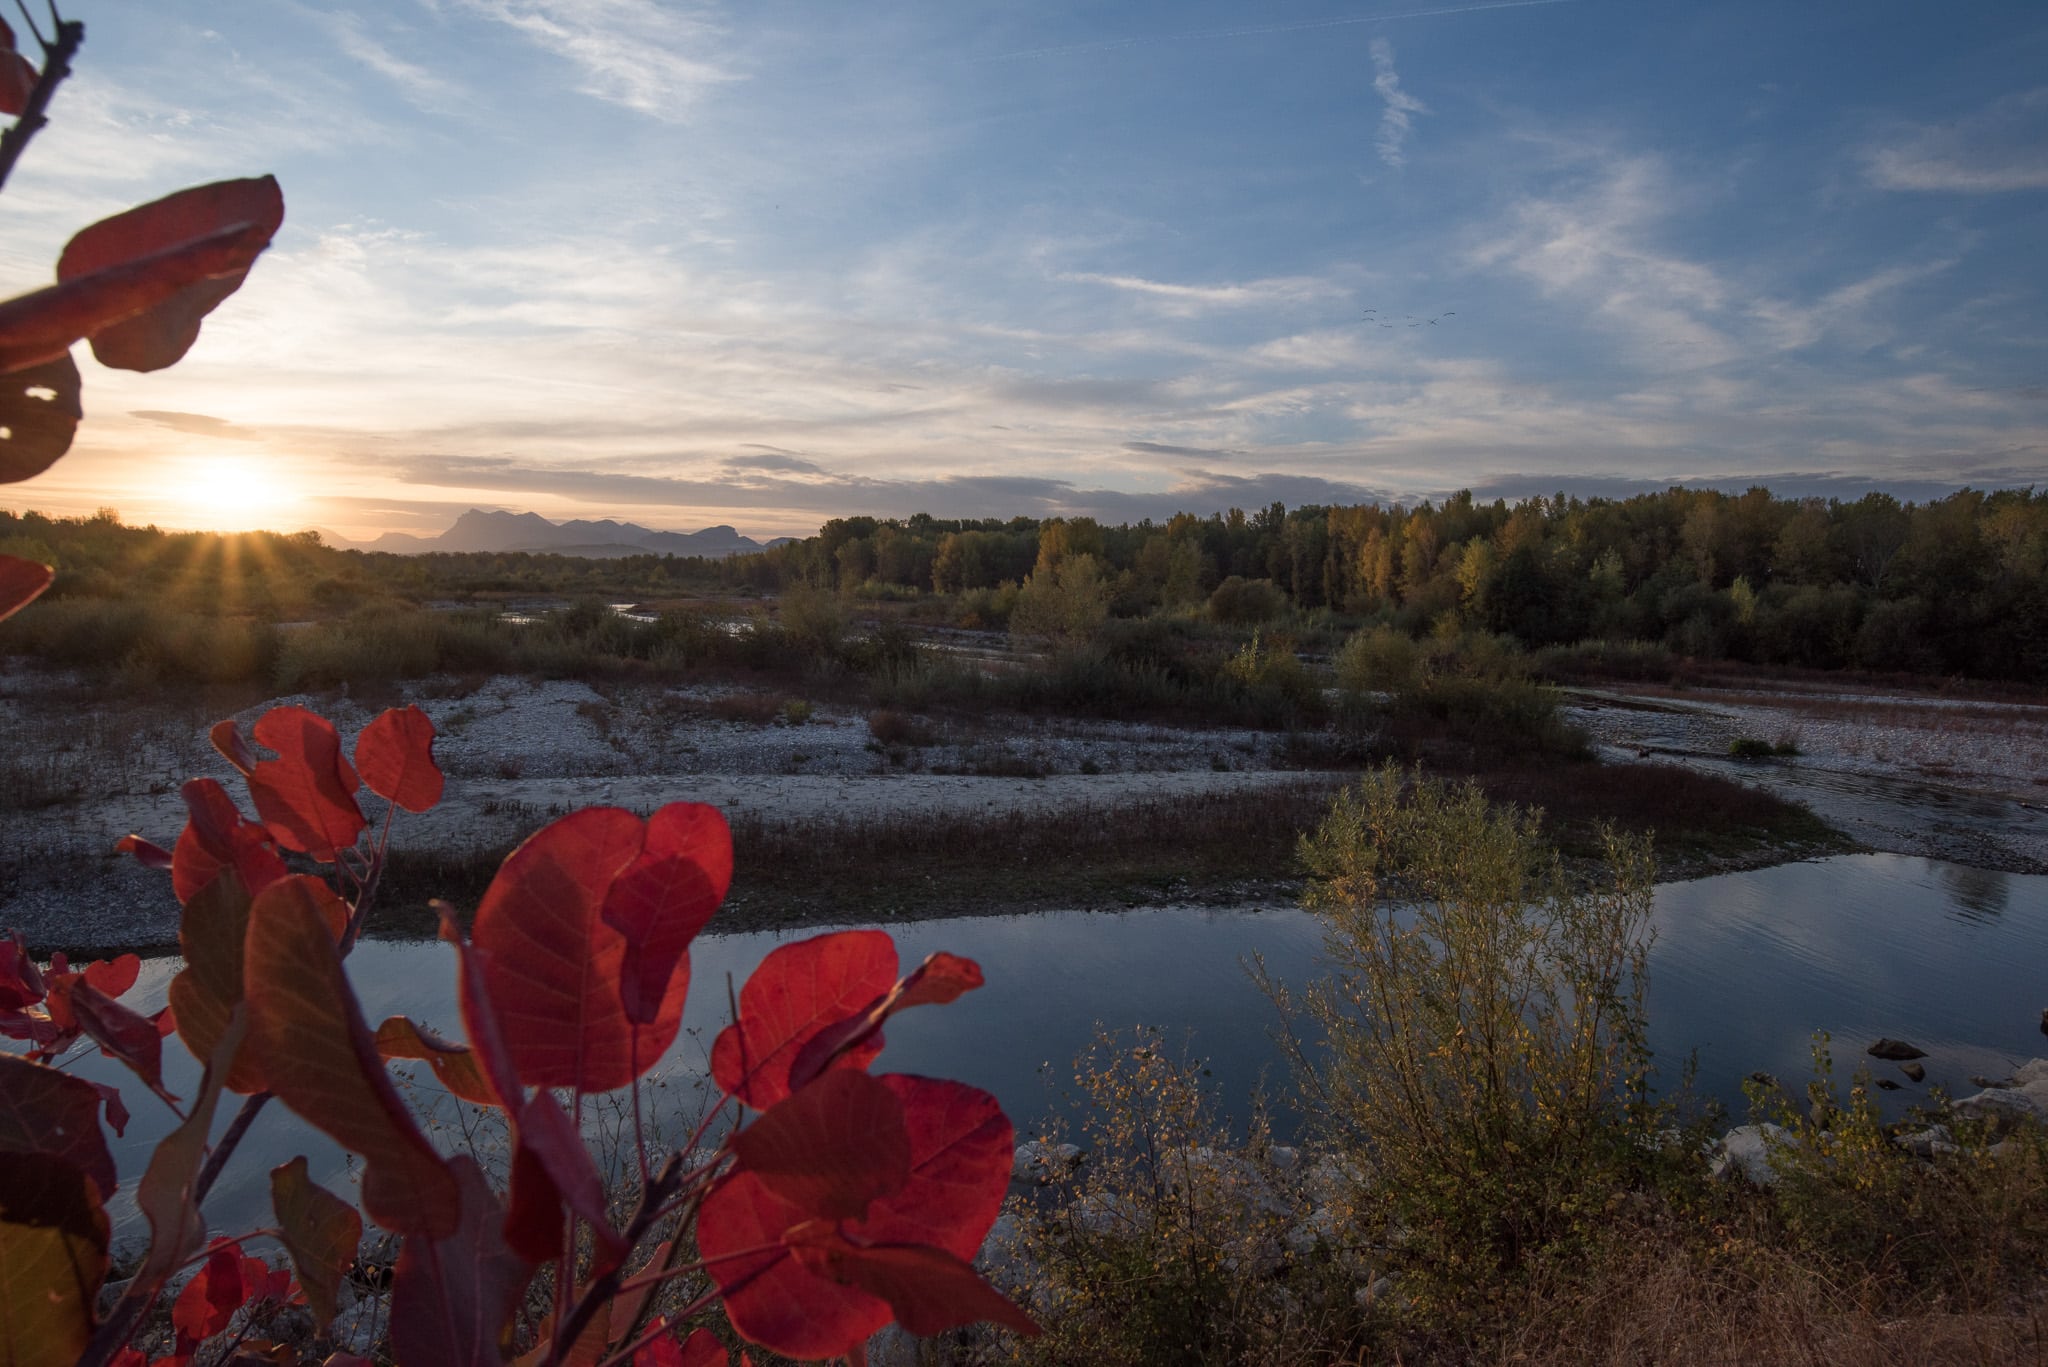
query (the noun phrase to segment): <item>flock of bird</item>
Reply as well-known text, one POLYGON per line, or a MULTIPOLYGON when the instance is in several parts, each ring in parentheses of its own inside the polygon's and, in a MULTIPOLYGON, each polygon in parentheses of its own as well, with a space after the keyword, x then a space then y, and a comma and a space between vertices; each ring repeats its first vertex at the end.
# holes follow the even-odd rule
MULTIPOLYGON (((1446 311, 1438 315, 1426 318, 1422 318, 1416 315, 1404 315, 1405 325, 1409 327, 1418 327, 1437 324, 1441 318, 1455 316, 1455 311, 1446 311)), ((1375 323, 1384 328, 1394 328, 1402 325, 1376 318, 1379 312, 1377 308, 1368 308, 1363 311, 1364 320, 1375 323)))

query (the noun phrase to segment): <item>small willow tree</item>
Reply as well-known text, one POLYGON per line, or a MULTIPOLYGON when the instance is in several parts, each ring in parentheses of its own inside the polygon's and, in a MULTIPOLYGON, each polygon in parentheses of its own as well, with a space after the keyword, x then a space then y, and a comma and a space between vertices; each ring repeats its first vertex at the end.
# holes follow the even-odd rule
POLYGON ((1511 1284, 1536 1261, 1581 1245, 1602 1213, 1647 1170, 1661 1113, 1648 1100, 1650 1061, 1643 1008, 1652 868, 1647 841, 1607 836, 1605 869, 1592 881, 1572 878, 1538 836, 1538 814, 1489 804, 1476 786, 1415 779, 1388 765, 1341 795, 1301 851, 1313 879, 1307 902, 1326 922, 1331 976, 1307 990, 1306 1005, 1330 1044, 1306 1080, 1337 1140, 1356 1160, 1364 1206, 1411 1277, 1410 1292, 1421 1303, 1489 1296, 1511 1284))

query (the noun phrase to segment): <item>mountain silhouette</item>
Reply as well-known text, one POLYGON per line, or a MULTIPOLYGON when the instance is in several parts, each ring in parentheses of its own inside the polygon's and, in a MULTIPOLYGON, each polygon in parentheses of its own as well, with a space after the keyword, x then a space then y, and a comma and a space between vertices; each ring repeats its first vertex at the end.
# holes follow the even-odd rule
POLYGON ((658 530, 610 519, 554 522, 537 514, 472 509, 462 514, 449 529, 434 538, 391 532, 367 542, 353 542, 322 532, 322 540, 342 548, 408 554, 439 552, 540 552, 596 558, 612 558, 653 553, 716 558, 761 550, 789 539, 780 538, 764 543, 742 535, 730 525, 717 525, 692 533, 658 530))

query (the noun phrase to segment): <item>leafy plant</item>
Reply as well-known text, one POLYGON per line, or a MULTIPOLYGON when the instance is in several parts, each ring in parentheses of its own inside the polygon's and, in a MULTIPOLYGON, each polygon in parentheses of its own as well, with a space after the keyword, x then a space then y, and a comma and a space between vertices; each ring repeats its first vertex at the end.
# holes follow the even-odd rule
POLYGON ((1608 837, 1606 877, 1592 888, 1574 883, 1540 840, 1534 814, 1490 807, 1476 786, 1452 787, 1387 766, 1339 797, 1323 824, 1300 847, 1313 881, 1305 902, 1325 919, 1331 978, 1309 989, 1307 1007, 1330 1041, 1327 1062, 1303 1071, 1304 1086, 1327 1115, 1333 1139, 1362 1165, 1361 1199, 1399 1257, 1416 1302, 1448 1311, 1474 1311, 1543 1260, 1580 1245, 1597 1228, 1606 1202, 1648 1164, 1662 1110, 1650 1103, 1643 994, 1650 905, 1648 842, 1608 837))
POLYGON ((121 847, 171 876, 185 961, 163 1008, 147 1016, 118 1001, 138 979, 135 955, 74 969, 60 956, 40 969, 18 937, 0 949, 0 1033, 30 1042, 27 1057, 0 1056, 0 1271, 9 1301, 39 1312, 0 1321, 0 1349, 11 1364, 140 1364, 128 1341, 173 1277, 201 1262, 173 1309, 179 1365, 256 1301, 301 1301, 324 1328, 362 1229, 352 1205, 310 1181, 303 1156, 271 1172, 276 1226, 204 1248, 203 1201, 242 1138, 273 1098, 359 1158, 363 1212, 402 1241, 392 1283, 390 1350, 402 1364, 499 1363, 515 1347, 522 1363, 658 1361, 681 1329, 719 1303, 741 1338, 795 1358, 858 1356, 868 1336, 893 1320, 919 1335, 986 1318, 1030 1334, 1036 1327, 969 1266, 1007 1189, 1013 1130, 992 1096, 956 1082, 869 1073, 888 1017, 908 1007, 949 1002, 983 981, 974 962, 938 953, 900 980, 893 941, 879 930, 834 933, 778 948, 748 981, 711 1057, 721 1100, 680 1150, 648 1152, 638 1082, 676 1039, 690 982, 688 947, 724 898, 732 875, 731 834, 715 808, 676 802, 644 819, 620 808, 585 808, 544 827, 504 861, 465 936, 444 907, 442 936, 456 946, 466 1044, 440 1039, 402 1015, 370 1028, 344 966, 370 908, 396 811, 426 812, 443 794, 430 721, 417 708, 389 709, 362 731, 350 759, 332 725, 301 707, 278 707, 258 719, 251 740, 223 721, 212 740, 245 777, 256 820, 211 778, 184 785, 189 819, 171 850, 130 835, 121 847), (126 1124, 120 1096, 58 1070, 81 1039, 120 1059, 180 1118, 134 1189, 153 1234, 143 1263, 104 1317, 94 1310, 108 1264, 107 1202, 119 1180, 98 1123, 126 1124), (496 1192, 472 1159, 438 1154, 384 1071, 392 1059, 422 1060, 457 1097, 503 1111, 512 1138, 509 1190, 496 1192), (637 1202, 617 1221, 576 1121, 588 1098, 630 1087, 640 1181, 637 1202), (172 1032, 207 1068, 189 1105, 163 1086, 161 1040, 172 1032), (258 1236, 281 1242, 296 1276, 282 1283, 239 1250, 258 1236), (519 1316, 530 1282, 547 1273, 553 1311, 537 1326, 519 1316), (698 1292, 670 1317, 653 1320, 654 1292, 673 1282, 698 1292), (225 1092, 245 1097, 226 1133, 207 1146, 225 1092), (365 787, 388 804, 375 838, 357 796, 365 787))
MULTIPOLYGON (((265 176, 192 187, 93 224, 74 235, 58 259, 55 284, 0 303, 0 482, 16 482, 42 473, 68 450, 82 415, 80 374, 69 353, 73 343, 87 339, 101 365, 149 372, 176 363, 196 341, 203 318, 237 288, 281 225, 284 201, 275 179, 265 176)), ((0 185, 46 118, 47 107, 84 39, 84 24, 64 18, 51 6, 52 34, 33 32, 44 60, 40 71, 17 50, 13 30, 0 21, 0 112, 17 118, 0 138, 0 185)), ((0 556, 0 619, 39 597, 55 576, 51 567, 13 556, 0 556)))

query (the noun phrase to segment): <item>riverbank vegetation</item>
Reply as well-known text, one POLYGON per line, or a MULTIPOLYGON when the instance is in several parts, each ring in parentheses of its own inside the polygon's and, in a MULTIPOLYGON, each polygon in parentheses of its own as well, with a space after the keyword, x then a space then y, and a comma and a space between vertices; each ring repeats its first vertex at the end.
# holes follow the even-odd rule
POLYGON ((1333 974, 1286 1006, 1329 1044, 1299 1048, 1289 1101, 1307 1117, 1303 1149, 1278 1146, 1262 1114, 1234 1127, 1220 1121, 1200 1063, 1153 1036, 1106 1038, 1078 1069, 1090 1112, 1070 1158, 1049 1147, 1035 1196, 1014 1201, 995 1266, 1050 1331, 1034 1344, 958 1344, 958 1355, 979 1362, 1142 1364, 1400 1361, 1408 1364, 1883 1363, 2035 1361, 2046 1346, 2039 1313, 2048 1243, 2048 1137, 2029 1123, 2005 1131, 1951 1120, 1953 1143, 1899 1142, 1926 1121, 1882 1122, 1863 1074, 1841 1090, 1822 1060, 1804 1107, 1757 1090, 1759 1117, 1782 1125, 1762 1185, 1709 1163, 1723 1118, 1688 1098, 1680 1060, 1653 1060, 1643 1040, 1649 866, 1641 843, 1610 839, 1600 880, 1568 879, 1530 814, 1388 767, 1340 798, 1304 845, 1333 974))

